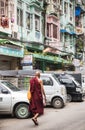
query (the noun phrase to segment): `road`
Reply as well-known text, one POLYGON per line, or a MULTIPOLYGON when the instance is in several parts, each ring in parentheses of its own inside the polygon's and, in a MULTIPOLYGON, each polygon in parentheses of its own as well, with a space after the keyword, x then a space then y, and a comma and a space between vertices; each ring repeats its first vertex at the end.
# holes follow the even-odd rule
POLYGON ((31 119, 32 118, 26 119, 18 119, 10 117, 0 117, 0 130, 30 130, 28 129, 33 130, 85 130, 85 101, 83 102, 79 102, 67 103, 67 104, 63 109, 59 109, 47 108, 49 107, 45 108, 45 110, 44 115, 39 117, 38 119, 39 125, 37 126, 34 125, 31 119))

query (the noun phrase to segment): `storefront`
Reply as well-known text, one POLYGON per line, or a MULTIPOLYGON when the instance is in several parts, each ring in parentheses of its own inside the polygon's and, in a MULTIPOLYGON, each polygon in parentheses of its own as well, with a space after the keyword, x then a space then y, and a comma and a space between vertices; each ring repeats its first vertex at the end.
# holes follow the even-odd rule
POLYGON ((0 39, 0 70, 12 70, 13 69, 14 70, 19 68, 20 61, 24 56, 24 49, 23 45, 20 44, 20 43, 12 41, 5 39, 0 39))
POLYGON ((25 44, 25 48, 24 53, 25 56, 30 56, 31 54, 32 58, 32 68, 34 69, 38 69, 42 71, 46 71, 53 70, 51 71, 55 70, 53 71, 63 69, 62 67, 65 65, 65 66, 72 63, 71 62, 71 61, 66 60, 63 58, 61 58, 61 56, 57 54, 49 53, 45 52, 47 53, 43 53, 44 46, 41 44, 37 44, 39 43, 35 44, 37 43, 28 43, 30 44, 25 44))
MULTIPOLYGON (((64 59, 59 56, 55 55, 45 54, 41 51, 40 52, 38 51, 34 51, 30 49, 32 51, 29 51, 28 46, 26 50, 25 48, 25 53, 24 57, 31 57, 29 56, 31 56, 32 61, 31 59, 31 63, 30 65, 30 60, 28 61, 27 62, 27 58, 26 59, 25 63, 26 62, 24 65, 25 67, 24 66, 25 69, 30 67, 28 66, 31 66, 32 69, 38 69, 43 71, 50 70, 55 70, 62 69, 63 64, 67 64, 70 62, 64 59)), ((22 63, 22 67, 23 69, 23 64, 22 63)))
POLYGON ((56 56, 48 55, 41 53, 42 54, 38 53, 37 54, 35 53, 34 52, 33 57, 35 60, 35 64, 34 65, 35 69, 39 69, 43 71, 47 70, 47 71, 51 70, 55 70, 62 69, 62 65, 65 64, 70 63, 68 61, 63 59, 60 57, 56 56))

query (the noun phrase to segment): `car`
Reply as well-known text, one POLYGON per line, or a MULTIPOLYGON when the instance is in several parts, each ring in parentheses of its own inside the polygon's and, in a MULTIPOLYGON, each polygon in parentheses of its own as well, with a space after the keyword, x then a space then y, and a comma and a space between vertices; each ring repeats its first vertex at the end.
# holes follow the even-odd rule
POLYGON ((11 83, 8 81, 4 80, 0 80, 0 115, 3 114, 10 114, 18 118, 23 119, 28 118, 30 115, 30 113, 28 109, 29 105, 29 102, 27 98, 27 92, 26 90, 22 90, 15 86, 11 83))
POLYGON ((66 105, 67 101, 67 92, 65 86, 61 84, 60 83, 58 80, 58 79, 54 74, 48 73, 50 74, 46 73, 41 73, 41 79, 42 79, 45 92, 46 96, 46 105, 50 105, 54 108, 58 109, 62 108, 66 105))
POLYGON ((85 100, 85 83, 83 82, 82 81, 82 85, 83 97, 85 100))
POLYGON ((83 101, 83 95, 82 86, 73 76, 69 74, 64 74, 66 73, 62 74, 57 74, 56 72, 55 76, 57 77, 61 84, 65 85, 66 86, 67 94, 67 99, 69 102, 74 101, 83 101))
MULTIPOLYGON (((66 87, 63 85, 59 83, 61 82, 59 82, 57 77, 53 74, 44 72, 41 72, 40 75, 40 77, 43 82, 43 86, 45 91, 46 97, 46 104, 44 105, 49 106, 51 106, 56 109, 58 109, 62 108, 66 105, 67 101, 67 94, 66 87)), ((26 78, 26 76, 29 80, 27 80, 29 83, 30 78, 35 76, 35 74, 31 76, 27 72, 22 70, 21 72, 20 70, 20 75, 17 76, 22 76, 26 78)))

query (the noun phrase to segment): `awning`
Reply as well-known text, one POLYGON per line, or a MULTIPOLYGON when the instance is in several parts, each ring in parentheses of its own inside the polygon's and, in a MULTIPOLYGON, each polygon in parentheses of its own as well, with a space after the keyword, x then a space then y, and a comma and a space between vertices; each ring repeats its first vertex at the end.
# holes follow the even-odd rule
POLYGON ((67 33, 71 35, 76 35, 76 33, 74 32, 70 32, 64 29, 61 29, 60 32, 65 33, 67 33))
POLYGON ((0 39, 0 46, 1 44, 0 49, 0 55, 5 55, 10 56, 23 58, 24 54, 24 46, 20 43, 16 41, 17 42, 6 39, 0 39), (12 43, 14 45, 16 45, 16 49, 14 46, 12 47, 9 46, 5 46, 5 44, 9 44, 10 45, 11 43, 11 46, 12 46, 12 43))
POLYGON ((41 54, 33 54, 33 57, 37 59, 43 60, 56 63, 69 63, 69 61, 65 60, 64 59, 60 57, 47 55, 41 54))
POLYGON ((80 16, 81 12, 81 7, 77 6, 79 7, 76 7, 75 12, 75 16, 80 16))
POLYGON ((65 29, 61 29, 60 32, 64 33, 67 32, 65 29))
POLYGON ((76 35, 76 33, 75 32, 71 32, 71 35, 76 35))
POLYGON ((60 32, 65 33, 71 34, 70 33, 70 32, 64 29, 61 29, 60 32))
POLYGON ((7 43, 15 45, 21 47, 23 47, 22 43, 19 42, 6 39, 0 39, 0 44, 6 44, 7 43))

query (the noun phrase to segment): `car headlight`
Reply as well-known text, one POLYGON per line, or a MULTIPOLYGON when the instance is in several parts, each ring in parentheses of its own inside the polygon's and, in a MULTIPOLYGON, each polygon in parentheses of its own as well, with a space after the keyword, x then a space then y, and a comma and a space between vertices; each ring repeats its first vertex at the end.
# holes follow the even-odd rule
POLYGON ((76 92, 81 92, 81 88, 76 88, 76 92))

